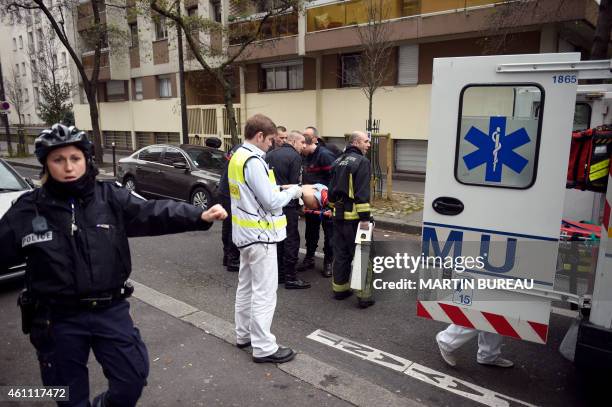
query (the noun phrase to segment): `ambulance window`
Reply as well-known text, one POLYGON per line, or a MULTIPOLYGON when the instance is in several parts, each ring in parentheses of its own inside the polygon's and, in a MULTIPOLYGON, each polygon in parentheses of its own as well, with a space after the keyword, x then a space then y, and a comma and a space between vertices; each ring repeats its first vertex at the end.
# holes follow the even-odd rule
POLYGON ((458 182, 463 184, 494 187, 526 189, 532 186, 535 181, 536 176, 540 131, 544 102, 544 90, 537 84, 510 84, 508 85, 470 85, 464 88, 461 93, 455 166, 455 176, 458 182))
POLYGON ((591 106, 586 103, 576 103, 573 124, 573 131, 582 131, 590 128, 591 110, 591 106))

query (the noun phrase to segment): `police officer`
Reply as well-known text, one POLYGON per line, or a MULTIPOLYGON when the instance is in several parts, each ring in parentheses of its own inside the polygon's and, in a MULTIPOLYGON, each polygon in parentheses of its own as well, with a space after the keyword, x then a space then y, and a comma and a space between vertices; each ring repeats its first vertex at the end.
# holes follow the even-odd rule
POLYGON ((205 212, 189 204, 170 201, 148 201, 112 183, 95 181, 97 171, 92 160, 92 147, 85 133, 74 128, 56 124, 42 132, 35 142, 35 154, 43 166, 42 187, 20 197, 0 221, 0 269, 5 269, 27 258, 26 289, 20 297, 23 331, 30 334, 30 340, 37 352, 43 384, 47 386, 68 386, 70 400, 64 405, 85 407, 89 405, 88 357, 92 349, 109 383, 109 389, 94 399, 93 406, 134 406, 141 395, 149 370, 147 350, 129 314, 129 304, 126 300, 134 289, 126 283, 131 271, 128 237, 156 235, 208 229, 214 219, 223 219, 227 213, 217 204, 205 212))
MULTIPOLYGON (((287 236, 285 240, 278 244, 279 264, 279 283, 284 281, 285 289, 305 289, 311 286, 308 282, 297 278, 296 271, 300 242, 298 223, 298 213, 299 203, 298 199, 292 199, 283 209, 287 222, 286 232, 287 236)), ((266 154, 265 160, 273 171, 278 185, 295 185, 301 183, 301 168, 302 162, 301 153, 305 145, 305 139, 301 132, 293 130, 288 136, 286 142, 274 150, 266 154)))
MULTIPOLYGON (((305 226, 306 254, 301 265, 298 267, 298 271, 306 270, 314 267, 314 256, 319 240, 319 229, 322 224, 324 234, 324 267, 322 273, 324 277, 332 277, 333 249, 332 250, 333 229, 333 222, 331 218, 321 215, 305 212, 305 226)), ((321 184, 329 187, 332 165, 336 158, 328 149, 320 145, 317 138, 314 134, 313 127, 308 127, 304 133, 306 145, 302 154, 305 156, 303 160, 303 184, 321 184)))
POLYGON ((228 178, 228 165, 234 152, 242 145, 237 143, 226 155, 226 164, 219 183, 219 191, 221 204, 228 214, 228 216, 223 220, 222 227, 223 261, 223 266, 230 272, 238 272, 240 264, 240 252, 232 240, 231 206, 228 178))
MULTIPOLYGON (((334 228, 333 251, 334 255, 333 272, 333 286, 334 298, 341 300, 349 297, 352 293, 349 280, 351 272, 351 265, 355 252, 355 239, 358 228, 366 230, 369 228, 370 216, 370 162, 365 156, 370 146, 370 140, 364 132, 356 131, 350 136, 349 144, 342 155, 334 162, 329 189, 329 201, 333 208, 334 228)), ((358 291, 358 305, 363 308, 373 305, 374 301, 372 297, 372 280, 370 274, 362 291, 358 291)))

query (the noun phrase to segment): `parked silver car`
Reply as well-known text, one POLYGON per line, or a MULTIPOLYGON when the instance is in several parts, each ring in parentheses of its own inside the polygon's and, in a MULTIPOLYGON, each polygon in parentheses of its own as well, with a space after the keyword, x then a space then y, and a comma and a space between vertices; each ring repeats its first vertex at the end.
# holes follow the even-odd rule
MULTIPOLYGON (((11 206, 13 202, 23 194, 32 190, 32 182, 22 177, 7 162, 0 158, 0 218, 2 218, 11 206)), ((7 270, 0 270, 0 282, 23 276, 25 273, 25 263, 13 266, 7 270)))

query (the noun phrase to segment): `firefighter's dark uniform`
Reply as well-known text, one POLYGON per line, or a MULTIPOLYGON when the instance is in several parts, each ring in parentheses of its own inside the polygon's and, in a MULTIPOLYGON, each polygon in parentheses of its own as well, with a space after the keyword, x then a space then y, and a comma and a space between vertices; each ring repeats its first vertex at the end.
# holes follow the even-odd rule
MULTIPOLYGON (((319 237, 319 229, 322 224, 324 234, 324 264, 330 264, 333 260, 333 250, 332 246, 333 232, 333 222, 331 218, 306 212, 305 217, 306 228, 305 229, 306 251, 305 259, 313 258, 318 245, 319 237)), ((312 154, 304 158, 303 163, 303 184, 322 184, 329 187, 332 165, 336 159, 335 155, 325 147, 318 145, 312 154)))
POLYGON ((69 386, 70 406, 89 406, 88 357, 92 349, 108 380, 109 388, 103 396, 109 406, 134 406, 140 396, 149 371, 147 350, 131 319, 124 284, 130 275, 131 265, 128 237, 148 236, 207 229, 212 225, 201 220, 202 209, 187 204, 168 200, 148 201, 115 184, 91 180, 92 184, 85 194, 76 198, 54 193, 47 185, 21 196, 0 220, 0 269, 4 270, 27 259, 26 284, 32 303, 30 325, 30 340, 37 351, 43 384, 47 386, 69 386), (44 220, 43 231, 36 225, 35 218, 44 220))
MULTIPOLYGON (((333 276, 333 290, 336 298, 341 298, 350 293, 350 285, 351 265, 355 252, 355 238, 360 221, 370 221, 370 162, 355 146, 348 146, 344 153, 335 161, 332 170, 329 188, 329 198, 330 204, 333 208, 334 230, 333 249, 334 253, 333 276)), ((372 295, 372 280, 370 275, 363 290, 357 293, 360 300, 370 300, 372 295)))
MULTIPOLYGON (((287 222, 286 230, 287 236, 285 240, 277 245, 278 256, 279 260, 279 282, 283 281, 287 284, 294 282, 299 281, 296 276, 296 265, 298 261, 298 257, 300 241, 298 226, 298 216, 299 200, 295 199, 283 208, 283 212, 286 216, 287 222)), ((300 155, 291 144, 286 143, 266 154, 265 160, 273 171, 276 179, 277 185, 287 185, 291 184, 295 185, 301 183, 301 167, 302 159, 300 155)), ((306 287, 292 287, 295 288, 308 288, 306 287)))
POLYGON ((232 240, 231 202, 230 197, 228 177, 228 165, 232 155, 242 144, 237 144, 226 155, 226 159, 227 161, 219 183, 219 191, 221 204, 228 214, 227 218, 223 220, 222 227, 223 259, 223 266, 227 267, 227 271, 238 271, 239 265, 240 252, 232 240))

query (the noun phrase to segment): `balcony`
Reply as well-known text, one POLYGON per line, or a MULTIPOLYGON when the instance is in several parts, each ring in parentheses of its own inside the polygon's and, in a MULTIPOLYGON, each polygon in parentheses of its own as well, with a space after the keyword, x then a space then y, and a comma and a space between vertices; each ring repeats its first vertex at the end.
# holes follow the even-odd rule
MULTIPOLYGON (((77 31, 82 31, 92 27, 94 23, 93 9, 92 8, 91 3, 87 3, 83 4, 79 4, 77 8, 77 31)), ((100 1, 98 5, 100 17, 100 23, 105 25, 106 21, 106 6, 104 2, 100 1)))
MULTIPOLYGON (((109 53, 108 49, 103 50, 100 56, 100 65, 99 80, 102 81, 110 80, 111 77, 110 72, 110 68, 109 53)), ((94 58, 94 52, 88 52, 82 54, 82 60, 85 72, 90 79, 93 72, 94 58)))
MULTIPOLYGON (((367 1, 361 0, 356 0, 352 1, 345 1, 318 7, 314 7, 307 10, 307 32, 313 32, 365 23, 368 21, 367 8, 367 1)), ((382 0, 383 8, 383 14, 386 19, 395 19, 399 18, 432 13, 463 9, 478 6, 497 3, 500 0, 382 0)), ((373 4, 379 4, 377 1, 373 4)))
MULTIPOLYGON (((270 18, 264 23, 258 40, 264 40, 296 35, 298 34, 298 17, 297 13, 290 13, 270 18)), ((257 29, 259 23, 255 20, 234 22, 229 24, 230 40, 230 45, 237 45, 241 43, 247 38, 251 36, 257 29)))

